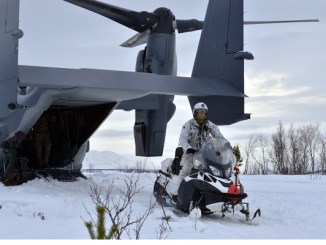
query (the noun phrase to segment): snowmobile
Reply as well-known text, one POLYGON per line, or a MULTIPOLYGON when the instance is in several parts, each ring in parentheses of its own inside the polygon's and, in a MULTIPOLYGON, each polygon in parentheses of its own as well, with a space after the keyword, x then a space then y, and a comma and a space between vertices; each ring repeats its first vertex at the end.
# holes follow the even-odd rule
POLYGON ((249 203, 243 201, 247 196, 241 183, 239 177, 240 170, 236 163, 236 159, 229 141, 213 138, 206 141, 202 146, 200 150, 193 154, 193 156, 184 155, 183 151, 181 147, 177 148, 174 159, 170 158, 166 159, 161 163, 161 167, 154 185, 153 193, 159 203, 164 206, 171 206, 185 214, 189 213, 189 217, 194 218, 199 218, 204 215, 219 213, 223 216, 231 215, 249 223, 257 224, 261 215, 260 209, 257 209, 251 218, 249 208, 249 203), (178 175, 182 167, 180 164, 182 157, 193 157, 193 168, 191 173, 183 178, 181 182, 178 175))

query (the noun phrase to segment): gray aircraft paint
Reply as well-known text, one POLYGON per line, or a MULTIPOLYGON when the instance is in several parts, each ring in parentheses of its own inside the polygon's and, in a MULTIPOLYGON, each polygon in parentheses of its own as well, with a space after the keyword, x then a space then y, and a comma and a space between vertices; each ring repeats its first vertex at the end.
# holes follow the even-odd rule
MULTIPOLYGON (((160 24, 148 30, 145 24, 154 24, 145 18, 144 26, 138 28, 139 33, 121 45, 127 47, 135 47, 141 44, 146 44, 146 48, 140 51, 136 61, 136 72, 130 72, 90 69, 72 69, 36 66, 18 66, 19 39, 23 37, 23 30, 19 30, 19 0, 0 0, 0 143, 1 147, 0 158, 4 163, 13 155, 3 152, 9 149, 3 146, 11 142, 19 144, 18 133, 28 134, 35 125, 36 121, 46 113, 55 114, 59 111, 62 117, 68 110, 83 117, 90 124, 93 119, 98 121, 88 130, 84 125, 83 137, 77 142, 69 144, 69 151, 60 166, 80 169, 88 146, 88 139, 102 122, 116 109, 135 110, 135 122, 134 129, 136 156, 161 156, 163 151, 167 124, 174 114, 175 107, 173 103, 174 95, 189 95, 190 106, 199 101, 205 102, 210 108, 210 120, 219 125, 231 124, 243 120, 249 119, 250 115, 244 112, 244 60, 254 58, 251 54, 243 50, 243 1, 225 0, 209 1, 205 21, 175 19, 171 11, 165 8, 160 8, 151 13, 147 12, 142 14, 156 18, 152 13, 169 13, 166 22, 170 25, 160 24), (191 78, 177 76, 177 57, 175 47, 176 27, 179 33, 203 29, 191 78), (101 112, 94 117, 90 116, 97 111, 101 112)), ((66 2, 92 3, 95 1, 83 0, 71 0, 66 2)), ((76 129, 72 122, 69 128, 76 129)), ((67 118, 60 122, 69 122, 67 118)), ((114 7, 119 11, 127 11, 114 7)))

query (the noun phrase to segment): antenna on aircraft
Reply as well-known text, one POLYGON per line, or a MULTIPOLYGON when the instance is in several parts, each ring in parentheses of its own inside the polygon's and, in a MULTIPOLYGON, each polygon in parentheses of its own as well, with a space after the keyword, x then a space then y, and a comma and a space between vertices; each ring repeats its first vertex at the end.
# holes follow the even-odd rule
POLYGON ((270 24, 285 23, 294 23, 311 22, 319 22, 319 19, 303 19, 301 20, 285 20, 269 21, 244 21, 244 24, 247 25, 266 24, 270 24))

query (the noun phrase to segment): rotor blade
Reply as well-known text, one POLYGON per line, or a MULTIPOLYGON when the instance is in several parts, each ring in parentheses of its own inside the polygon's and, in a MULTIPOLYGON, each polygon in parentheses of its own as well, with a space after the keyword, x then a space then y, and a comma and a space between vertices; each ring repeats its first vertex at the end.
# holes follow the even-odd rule
POLYGON ((147 42, 147 37, 148 31, 145 31, 141 33, 138 33, 130 38, 126 41, 119 46, 126 47, 133 47, 144 44, 147 42))
POLYGON ((99 14, 121 24, 127 27, 139 32, 143 32, 151 27, 156 24, 158 20, 158 16, 154 15, 154 14, 143 11, 142 12, 138 12, 122 8, 116 6, 101 2, 93 0, 63 0, 65 1, 78 6, 99 14))
MULTIPOLYGON (((201 30, 204 22, 194 19, 190 19, 192 20, 176 20, 177 24, 177 28, 179 33, 189 32, 192 31, 201 30)), ((266 24, 285 23, 305 22, 319 22, 319 19, 306 19, 302 20, 291 20, 271 21, 244 21, 245 26, 246 25, 255 24, 266 24)))
POLYGON ((304 22, 319 22, 319 19, 306 19, 304 20, 290 20, 274 21, 244 21, 245 26, 246 25, 257 24, 268 24, 283 23, 287 23, 304 22))
POLYGON ((196 19, 191 19, 187 20, 176 20, 177 28, 178 32, 181 33, 189 32, 199 30, 201 30, 203 26, 204 21, 200 21, 196 19))

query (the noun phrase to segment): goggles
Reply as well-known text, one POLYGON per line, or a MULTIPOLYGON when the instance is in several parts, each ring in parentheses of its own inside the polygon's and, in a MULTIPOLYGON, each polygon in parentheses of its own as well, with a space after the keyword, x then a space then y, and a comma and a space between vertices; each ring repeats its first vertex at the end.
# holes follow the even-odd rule
POLYGON ((202 113, 206 114, 208 112, 204 109, 198 109, 194 111, 197 113, 202 113))

